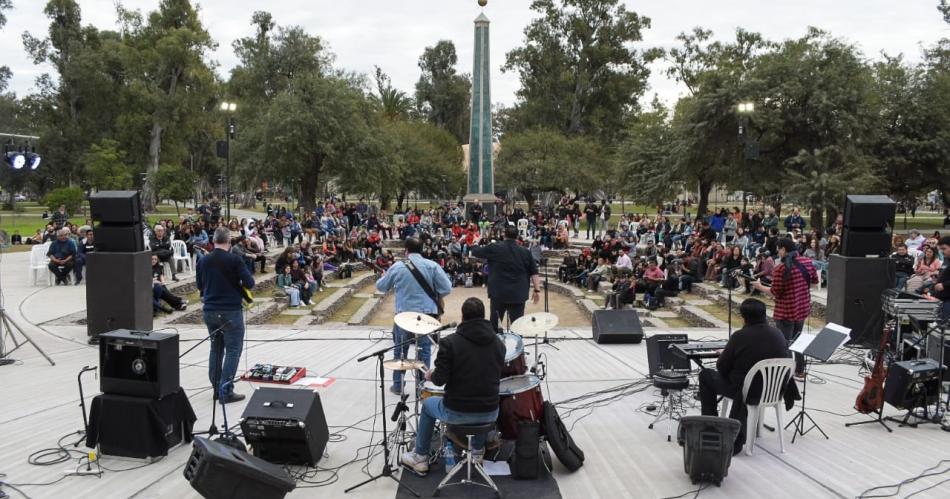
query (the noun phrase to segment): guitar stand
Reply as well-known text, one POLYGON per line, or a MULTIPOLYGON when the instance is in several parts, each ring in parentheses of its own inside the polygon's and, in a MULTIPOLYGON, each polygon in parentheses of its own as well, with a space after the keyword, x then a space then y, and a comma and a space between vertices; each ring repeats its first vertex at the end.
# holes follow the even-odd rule
POLYGON ((878 423, 886 429, 889 433, 894 431, 884 422, 892 418, 883 418, 883 407, 875 411, 871 412, 877 415, 877 418, 869 420, 857 422, 846 423, 845 426, 848 427, 866 424, 874 423, 878 423))

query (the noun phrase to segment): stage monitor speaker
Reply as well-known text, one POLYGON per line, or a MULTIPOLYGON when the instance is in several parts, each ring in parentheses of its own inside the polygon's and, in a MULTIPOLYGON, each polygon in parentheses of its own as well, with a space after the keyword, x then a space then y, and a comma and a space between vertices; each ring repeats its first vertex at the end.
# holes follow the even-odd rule
POLYGON ((893 227, 896 211, 896 204, 890 197, 883 195, 848 195, 845 202, 844 221, 844 227, 854 230, 879 231, 890 232, 889 228, 893 227))
POLYGON ((121 329, 100 335, 99 347, 100 355, 100 388, 103 393, 159 398, 179 390, 179 338, 177 334, 171 333, 121 329))
POLYGON ((101 191, 89 196, 90 210, 92 220, 97 223, 133 225, 142 223, 142 212, 139 191, 101 191))
POLYGON ((296 483, 281 466, 275 465, 223 444, 199 437, 194 440, 192 453, 185 465, 183 472, 184 477, 199 494, 208 499, 281 499, 296 487, 296 483))
POLYGON ((674 344, 684 344, 689 342, 688 334, 655 334, 646 338, 647 353, 649 370, 650 376, 663 369, 669 369, 679 371, 690 371, 691 367, 689 359, 682 358, 674 354, 670 347, 674 344))
POLYGON ((96 251, 103 252, 125 252, 130 253, 144 251, 144 233, 141 224, 131 225, 121 225, 99 224, 93 228, 94 236, 94 244, 96 251))
POLYGON ((298 464, 316 466, 322 456, 329 438, 329 432, 319 394, 310 390, 300 390, 262 387, 254 392, 247 404, 241 418, 241 426, 244 438, 253 449, 254 455, 270 462, 284 464, 298 464))
POLYGON ((147 331, 152 330, 153 319, 152 278, 149 252, 123 253, 102 253, 97 251, 86 254, 86 281, 87 333, 95 342, 100 334, 119 329, 147 331))
POLYGON ((841 247, 841 254, 845 256, 854 257, 887 257, 891 254, 892 236, 890 232, 880 231, 864 231, 847 228, 843 228, 841 247))
POLYGON ((830 255, 829 260, 826 317, 827 321, 842 325, 851 329, 851 339, 869 347, 876 347, 881 331, 883 322, 881 294, 887 289, 893 287, 895 279, 895 266, 893 260, 886 258, 865 258, 830 255))
POLYGON ((640 343, 645 335, 636 310, 595 310, 592 319, 593 338, 598 344, 617 343, 640 343))
POLYGON ((936 403, 939 397, 940 379, 945 368, 936 361, 928 358, 893 363, 889 368, 884 387, 884 400, 889 404, 900 409, 912 409, 936 403))
POLYGON ((677 443, 683 447, 684 469, 691 479, 692 483, 706 482, 720 485, 723 478, 727 476, 733 453, 735 440, 740 428, 740 422, 733 419, 710 416, 685 416, 680 419, 677 435, 677 443))

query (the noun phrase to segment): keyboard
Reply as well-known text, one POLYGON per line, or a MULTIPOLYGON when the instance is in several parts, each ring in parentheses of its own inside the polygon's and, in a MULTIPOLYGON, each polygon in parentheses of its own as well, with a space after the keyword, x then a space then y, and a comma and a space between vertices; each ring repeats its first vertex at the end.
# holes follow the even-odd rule
POLYGON ((672 344, 670 347, 675 355, 685 359, 694 360, 718 358, 728 342, 723 340, 721 341, 697 342, 693 342, 682 344, 672 344))

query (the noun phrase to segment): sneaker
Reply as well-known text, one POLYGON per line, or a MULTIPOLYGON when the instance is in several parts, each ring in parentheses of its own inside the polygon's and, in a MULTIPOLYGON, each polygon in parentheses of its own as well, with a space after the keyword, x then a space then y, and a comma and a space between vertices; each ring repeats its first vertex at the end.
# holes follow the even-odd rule
POLYGON ((173 275, 172 280, 174 282, 179 282, 179 278, 178 280, 177 275, 173 275))
POLYGON ((82 277, 77 277, 75 283, 73 284, 77 286, 80 285, 82 281, 82 277))
POLYGON ((808 376, 804 373, 796 373, 794 376, 795 380, 799 382, 803 382, 806 380, 806 376, 808 376))
POLYGON ((400 460, 401 464, 420 476, 425 476, 429 470, 428 457, 417 454, 413 451, 403 453, 400 460))
POLYGON ((241 393, 232 392, 230 395, 222 399, 223 404, 229 404, 243 400, 247 397, 241 393))
POLYGON ((396 386, 395 385, 391 385, 389 389, 390 392, 396 395, 400 395, 402 394, 402 390, 396 386))

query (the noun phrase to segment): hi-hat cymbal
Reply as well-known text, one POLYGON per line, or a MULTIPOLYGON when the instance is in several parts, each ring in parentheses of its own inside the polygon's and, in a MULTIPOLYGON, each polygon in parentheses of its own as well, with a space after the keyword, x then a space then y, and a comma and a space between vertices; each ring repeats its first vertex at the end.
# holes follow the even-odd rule
POLYGON ((412 371, 426 368, 425 365, 421 360, 407 359, 391 359, 383 362, 383 365, 385 369, 393 371, 412 371))
POLYGON ((426 314, 417 312, 403 312, 395 316, 394 320, 395 324, 405 331, 415 334, 420 335, 428 334, 437 329, 442 325, 438 320, 426 314))
POLYGON ((545 332, 550 330, 557 326, 559 320, 557 316, 551 313, 543 312, 528 314, 523 316, 510 325, 510 331, 523 337, 535 337, 542 336, 545 332))

